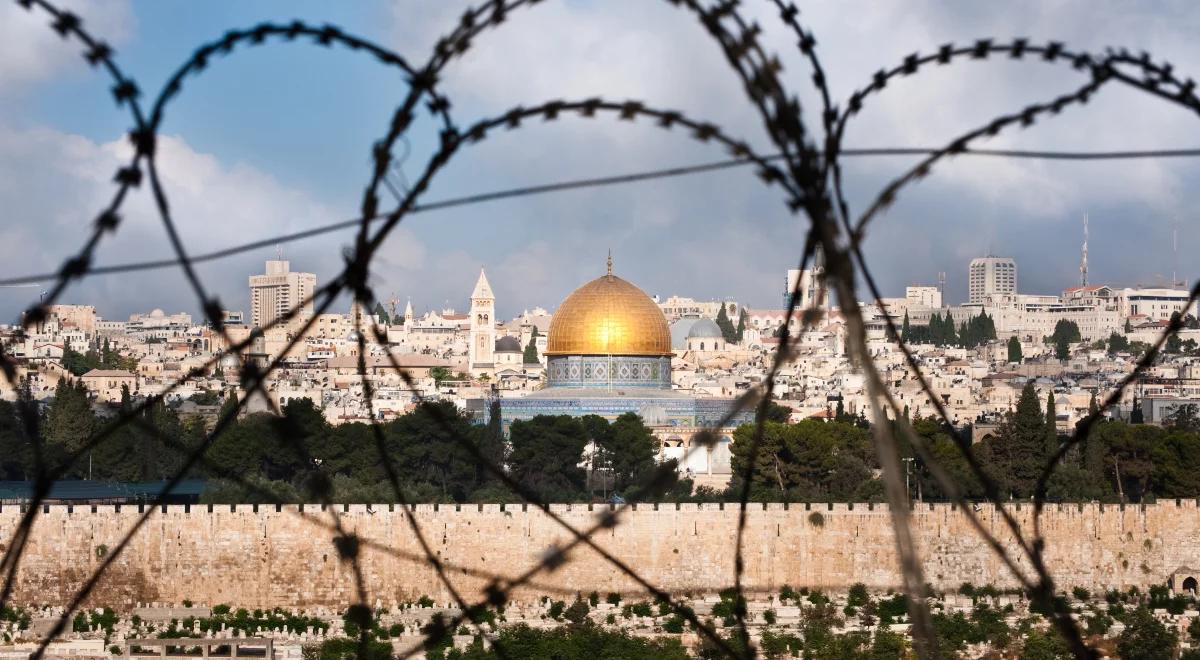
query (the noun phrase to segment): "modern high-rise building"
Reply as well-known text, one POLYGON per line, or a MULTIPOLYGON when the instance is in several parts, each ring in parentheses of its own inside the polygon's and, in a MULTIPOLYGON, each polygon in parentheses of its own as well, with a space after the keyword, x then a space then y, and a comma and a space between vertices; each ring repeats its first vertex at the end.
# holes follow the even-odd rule
POLYGON ((266 327, 296 307, 293 322, 301 322, 313 316, 313 303, 311 298, 316 287, 316 275, 312 273, 291 272, 289 261, 283 260, 266 261, 265 274, 249 276, 251 304, 251 319, 253 327, 266 327))
POLYGON ((1012 294, 1017 294, 1017 268, 1014 258, 988 256, 974 259, 969 263, 969 303, 982 303, 990 296, 1012 294))
POLYGON ((799 295, 796 305, 797 314, 815 306, 820 302, 820 307, 827 311, 830 307, 828 292, 824 290, 824 283, 823 268, 819 267, 802 270, 794 269, 787 270, 786 287, 783 293, 783 304, 786 309, 794 293, 799 295))

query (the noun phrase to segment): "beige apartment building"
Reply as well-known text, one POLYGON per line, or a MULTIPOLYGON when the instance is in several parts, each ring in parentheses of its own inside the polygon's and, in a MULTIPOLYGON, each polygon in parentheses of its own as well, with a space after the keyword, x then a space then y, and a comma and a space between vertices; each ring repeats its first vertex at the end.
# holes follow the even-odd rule
POLYGON ((295 308, 296 312, 295 321, 305 320, 313 316, 313 304, 311 298, 316 286, 316 275, 312 273, 292 272, 288 261, 284 260, 266 261, 265 274, 249 276, 249 281, 253 327, 266 327, 295 308))

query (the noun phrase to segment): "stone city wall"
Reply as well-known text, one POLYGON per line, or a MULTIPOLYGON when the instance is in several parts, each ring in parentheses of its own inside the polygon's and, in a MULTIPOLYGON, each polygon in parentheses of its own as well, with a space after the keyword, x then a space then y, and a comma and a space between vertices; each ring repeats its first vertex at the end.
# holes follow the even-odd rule
MULTIPOLYGON (((329 530, 334 512, 317 506, 159 506, 104 574, 87 603, 126 609, 145 602, 229 604, 251 607, 345 606, 358 598, 352 565, 340 561, 329 530)), ((783 584, 841 590, 858 581, 879 589, 899 586, 890 515, 886 505, 766 505, 750 507, 745 538, 746 585, 754 591, 776 592, 783 584)), ((1061 589, 1147 586, 1160 583, 1179 566, 1200 566, 1200 511, 1191 500, 1137 506, 1049 505, 1042 518, 1050 565, 1061 589)), ((707 593, 732 585, 738 511, 736 505, 639 505, 620 514, 618 526, 595 533, 595 543, 653 584, 675 593, 707 593)), ((519 505, 416 506, 413 514, 431 547, 464 597, 477 599, 492 575, 516 577, 570 537, 540 509, 519 505)), ((14 596, 19 604, 64 604, 114 551, 139 516, 139 506, 43 506, 20 565, 14 596)), ((341 526, 362 538, 361 571, 371 602, 388 606, 427 594, 442 604, 452 601, 422 552, 401 506, 336 505, 341 526)), ((927 581, 941 589, 955 589, 963 582, 1015 587, 1012 576, 955 507, 922 504, 913 517, 913 531, 924 560, 927 581)), ((566 563, 553 572, 538 572, 520 598, 559 593, 643 592, 643 588, 589 548, 582 547, 569 551, 566 563)), ((578 529, 594 527, 608 506, 552 505, 552 510, 578 529)), ((1008 548, 1013 539, 994 507, 980 506, 979 519, 1008 548)), ((0 537, 6 551, 22 514, 19 506, 0 507, 0 537)), ((1009 507, 1024 527, 1031 523, 1032 505, 1009 507)))

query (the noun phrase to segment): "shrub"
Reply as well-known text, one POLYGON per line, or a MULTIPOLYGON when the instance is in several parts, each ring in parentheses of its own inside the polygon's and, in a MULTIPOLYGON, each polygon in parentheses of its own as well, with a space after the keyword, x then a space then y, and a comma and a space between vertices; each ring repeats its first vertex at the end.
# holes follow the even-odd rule
POLYGON ((1176 643, 1176 635, 1157 620, 1147 608, 1139 608, 1132 612, 1126 627, 1118 638, 1118 650, 1120 657, 1129 660, 1169 660, 1172 656, 1176 643))
POLYGON ((552 602, 548 611, 548 615, 555 620, 559 620, 566 606, 562 600, 552 602))
POLYGON ((1088 601, 1091 596, 1090 592, 1085 588, 1077 586, 1073 588, 1072 593, 1073 597, 1080 601, 1088 601))
POLYGON ((989 598, 995 598, 999 596, 1001 592, 993 585, 989 584, 981 587, 976 590, 976 594, 978 597, 989 598))
POLYGON ((389 627, 388 632, 389 637, 402 637, 404 629, 402 625, 398 623, 394 623, 389 627))
POLYGON ((563 614, 565 618, 575 624, 579 624, 586 620, 590 609, 587 603, 582 600, 576 600, 563 614))
POLYGON ((684 619, 677 615, 664 622, 662 627, 665 632, 673 634, 681 634, 684 630, 684 619))
POLYGON ((781 602, 784 602, 788 600, 795 600, 800 597, 799 593, 794 590, 788 585, 784 585, 780 591, 779 597, 781 602))
POLYGON ((958 593, 961 595, 973 598, 976 596, 976 590, 973 584, 969 582, 964 582, 959 588, 958 593))
POLYGON ((229 614, 230 610, 230 606, 226 604, 218 604, 212 608, 212 614, 215 616, 223 616, 229 614))
POLYGON ((808 516, 808 520, 811 525, 818 528, 823 528, 825 521, 824 516, 820 512, 814 511, 808 516))
POLYGON ((606 618, 606 623, 610 625, 616 625, 616 617, 614 613, 609 613, 606 618))
POLYGON ((848 595, 848 606, 859 607, 866 604, 870 599, 866 586, 860 582, 851 586, 848 595))
POLYGON ((594 591, 588 595, 588 601, 591 607, 596 607, 599 603, 599 596, 598 592, 594 591))
POLYGON ((114 644, 109 647, 110 654, 115 655, 121 655, 123 652, 120 646, 114 644))
MULTIPOLYGON (((359 640, 342 638, 328 640, 315 647, 306 647, 303 654, 304 660, 340 660, 344 658, 359 658, 360 645, 359 640)), ((389 660, 392 655, 392 647, 389 643, 368 640, 366 657, 359 660, 389 660)))
POLYGON ((764 622, 768 625, 774 625, 777 620, 777 616, 776 612, 772 609, 768 609, 764 611, 763 616, 764 622))
POLYGON ((642 617, 652 617, 653 615, 650 603, 642 600, 641 602, 635 603, 630 607, 632 614, 642 617))
POLYGON ((1108 633, 1113 623, 1113 618, 1102 612, 1097 612, 1086 619, 1086 631, 1088 635, 1104 635, 1108 633))
POLYGON ((193 601, 186 599, 182 601, 184 607, 187 608, 192 608, 193 606, 193 601))
POLYGON ((95 547, 95 554, 98 559, 102 559, 106 557, 108 553, 108 548, 106 544, 101 544, 95 547))
POLYGON ((897 621, 895 620, 907 615, 908 609, 908 597, 904 594, 897 594, 888 599, 881 600, 879 604, 879 621, 880 625, 889 625, 897 621))
POLYGON ((416 604, 422 608, 432 608, 435 603, 431 598, 426 595, 422 595, 418 600, 416 604))
POLYGON ((606 595, 606 603, 615 606, 619 605, 621 601, 621 597, 619 593, 611 592, 606 595))

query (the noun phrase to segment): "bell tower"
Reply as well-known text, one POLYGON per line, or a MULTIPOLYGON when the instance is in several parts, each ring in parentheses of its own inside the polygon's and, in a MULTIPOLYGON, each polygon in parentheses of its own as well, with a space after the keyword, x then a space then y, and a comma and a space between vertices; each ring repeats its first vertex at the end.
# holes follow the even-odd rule
POLYGON ((471 318, 469 344, 469 367, 473 376, 492 371, 494 365, 495 329, 494 305, 495 301, 493 292, 482 268, 480 275, 471 296, 470 314, 471 318))

